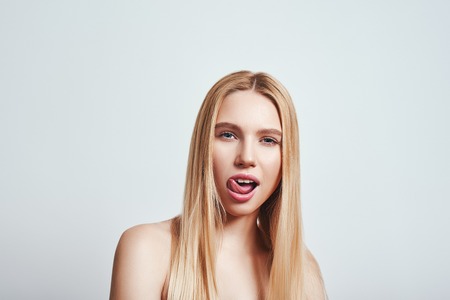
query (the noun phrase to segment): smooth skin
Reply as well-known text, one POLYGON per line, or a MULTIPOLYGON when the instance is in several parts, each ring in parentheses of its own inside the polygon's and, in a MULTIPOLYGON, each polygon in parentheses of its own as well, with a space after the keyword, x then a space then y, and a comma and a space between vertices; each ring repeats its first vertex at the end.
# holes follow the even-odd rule
MULTIPOLYGON (((215 131, 213 157, 214 175, 219 196, 228 215, 217 256, 217 270, 216 276, 219 299, 239 300, 264 299, 269 277, 268 261, 269 251, 265 246, 256 221, 260 207, 274 191, 280 181, 281 159, 281 126, 276 107, 269 99, 252 91, 237 91, 225 98, 218 115, 215 131), (242 173, 255 175, 260 182, 254 195, 249 201, 239 202, 232 198, 227 191, 227 181, 231 176, 242 173)), ((117 248, 114 263, 110 300, 128 300, 161 299, 166 283, 167 273, 169 269, 171 236, 170 220, 161 223, 136 226, 128 230, 122 235, 117 248)), ((325 299, 325 295, 317 292, 323 289, 319 267, 309 251, 306 258, 306 280, 305 284, 307 294, 321 295, 318 299, 325 299)))
POLYGON ((258 228, 256 222, 260 207, 275 190, 280 181, 281 175, 281 125, 276 107, 269 99, 252 91, 238 91, 225 98, 219 111, 216 123, 213 155, 214 175, 218 193, 222 204, 227 212, 227 222, 224 227, 223 239, 217 258, 217 280, 219 299, 264 299, 264 292, 269 280, 268 265, 269 251, 265 247, 258 228), (227 180, 235 174, 250 174, 256 177, 260 182, 253 197, 244 203, 237 201, 230 196, 227 190, 227 180))

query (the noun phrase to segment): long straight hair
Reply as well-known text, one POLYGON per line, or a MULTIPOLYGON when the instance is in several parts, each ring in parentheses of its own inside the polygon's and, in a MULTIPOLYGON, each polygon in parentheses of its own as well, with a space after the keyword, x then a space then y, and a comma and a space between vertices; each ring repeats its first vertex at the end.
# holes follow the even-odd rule
POLYGON ((212 158, 214 129, 219 109, 225 97, 236 91, 252 90, 270 99, 277 108, 282 128, 282 176, 279 186, 261 207, 258 218, 260 228, 270 250, 270 278, 266 294, 268 299, 302 299, 304 269, 303 264, 304 249, 303 245, 300 202, 299 134, 296 114, 290 95, 280 82, 266 73, 254 73, 247 71, 240 71, 226 76, 219 80, 206 95, 197 117, 191 141, 185 188, 184 204, 181 215, 172 221, 172 245, 171 262, 165 293, 168 299, 217 299, 217 288, 215 277, 216 243, 224 224, 226 215, 216 191, 214 179, 212 158))

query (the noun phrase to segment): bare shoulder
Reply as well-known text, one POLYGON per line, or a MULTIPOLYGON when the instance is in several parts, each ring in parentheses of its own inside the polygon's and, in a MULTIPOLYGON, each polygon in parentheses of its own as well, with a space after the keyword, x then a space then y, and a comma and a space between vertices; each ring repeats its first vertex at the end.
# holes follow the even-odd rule
POLYGON ((306 299, 312 299, 323 300, 328 299, 325 288, 320 268, 315 258, 310 251, 306 247, 304 261, 305 265, 305 279, 304 283, 305 289, 306 299))
POLYGON ((138 225, 127 230, 122 234, 117 247, 114 260, 110 299, 118 300, 123 299, 161 299, 161 294, 169 266, 171 246, 171 220, 159 223, 138 225))
POLYGON ((172 220, 168 220, 159 223, 145 224, 138 225, 130 228, 125 231, 122 235, 119 242, 119 246, 141 246, 150 245, 156 250, 161 247, 170 247, 171 231, 171 224, 172 220))

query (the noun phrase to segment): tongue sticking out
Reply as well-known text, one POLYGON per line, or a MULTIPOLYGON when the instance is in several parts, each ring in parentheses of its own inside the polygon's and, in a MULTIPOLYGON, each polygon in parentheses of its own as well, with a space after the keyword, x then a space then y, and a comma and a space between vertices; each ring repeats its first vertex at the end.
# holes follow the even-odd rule
POLYGON ((248 183, 238 184, 235 180, 231 179, 230 178, 227 185, 230 190, 236 193, 243 194, 247 194, 251 192, 255 187, 255 183, 248 183))

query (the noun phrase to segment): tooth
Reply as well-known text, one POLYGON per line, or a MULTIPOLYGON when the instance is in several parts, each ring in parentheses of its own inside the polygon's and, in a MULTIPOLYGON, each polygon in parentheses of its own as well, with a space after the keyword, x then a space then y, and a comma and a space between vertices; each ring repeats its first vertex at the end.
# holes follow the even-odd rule
POLYGON ((245 183, 246 184, 253 183, 253 181, 252 180, 240 179, 235 180, 239 183, 242 183, 240 184, 245 183))

